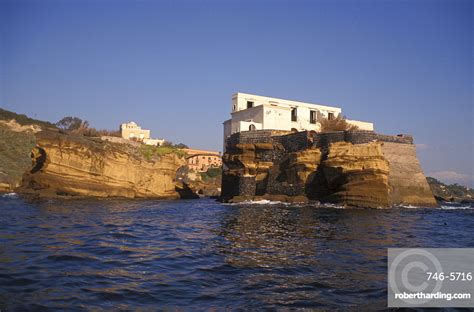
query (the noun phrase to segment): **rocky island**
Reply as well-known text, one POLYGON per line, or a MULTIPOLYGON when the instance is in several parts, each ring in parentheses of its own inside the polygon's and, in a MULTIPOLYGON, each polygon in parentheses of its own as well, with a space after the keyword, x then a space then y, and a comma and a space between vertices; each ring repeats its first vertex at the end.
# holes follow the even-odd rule
POLYGON ((294 202, 305 202, 309 200, 317 200, 350 206, 371 207, 386 207, 397 205, 436 206, 436 202, 416 157, 415 145, 411 136, 393 136, 381 135, 371 131, 339 131, 324 133, 305 131, 285 134, 281 131, 260 130, 235 133, 228 138, 224 159, 224 166, 222 190, 222 200, 230 202, 261 199, 270 199, 294 202))
POLYGON ((371 131, 338 131, 326 133, 318 133, 307 131, 285 134, 280 131, 261 130, 235 133, 227 141, 227 148, 223 158, 224 166, 222 189, 222 200, 231 202, 264 198, 289 201, 299 201, 318 200, 351 206, 370 207, 386 207, 397 205, 436 206, 436 202, 416 157, 415 145, 411 136, 390 136, 377 134, 371 131))
POLYGON ((387 207, 398 205, 435 206, 436 202, 420 166, 412 136, 406 135, 393 136, 377 134, 371 122, 346 119, 339 107, 330 106, 243 93, 237 93, 232 96, 231 118, 224 122, 224 140, 223 173, 221 199, 227 202, 267 199, 296 202, 305 202, 312 200, 331 202, 348 206, 373 207, 387 207))

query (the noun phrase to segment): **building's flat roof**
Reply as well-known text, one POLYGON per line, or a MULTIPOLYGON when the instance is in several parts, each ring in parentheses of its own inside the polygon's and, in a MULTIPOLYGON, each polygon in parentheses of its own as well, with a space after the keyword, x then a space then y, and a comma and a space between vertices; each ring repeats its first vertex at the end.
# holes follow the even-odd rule
POLYGON ((240 92, 236 92, 238 93, 233 94, 231 98, 238 97, 241 95, 251 97, 262 98, 269 101, 273 101, 278 102, 283 104, 287 104, 292 105, 289 103, 293 103, 302 106, 316 106, 324 109, 331 110, 337 110, 341 111, 342 109, 338 107, 331 106, 318 104, 311 103, 298 101, 286 99, 277 98, 259 95, 240 92))

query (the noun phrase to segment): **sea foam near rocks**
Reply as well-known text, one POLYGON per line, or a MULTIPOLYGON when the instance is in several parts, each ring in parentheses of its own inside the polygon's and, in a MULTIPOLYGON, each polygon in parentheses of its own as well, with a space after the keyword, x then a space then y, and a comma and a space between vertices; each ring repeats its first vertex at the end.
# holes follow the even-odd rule
POLYGON ((16 193, 15 193, 11 192, 13 193, 8 193, 0 195, 1 198, 11 199, 15 199, 18 198, 18 194, 16 193))

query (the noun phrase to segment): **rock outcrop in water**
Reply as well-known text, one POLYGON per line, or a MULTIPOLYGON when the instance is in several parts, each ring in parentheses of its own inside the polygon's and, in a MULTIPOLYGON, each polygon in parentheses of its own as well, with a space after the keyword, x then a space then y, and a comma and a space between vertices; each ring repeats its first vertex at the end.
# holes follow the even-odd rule
POLYGON ((24 178, 23 184, 20 190, 22 193, 35 194, 43 197, 64 196, 109 197, 142 198, 180 198, 175 189, 175 175, 178 168, 186 163, 175 154, 169 154, 163 155, 158 158, 148 160, 135 148, 129 145, 114 143, 51 131, 42 131, 36 134, 36 148, 32 151, 33 163, 33 168, 24 178))
POLYGON ((208 197, 219 198, 221 189, 222 172, 221 168, 211 168, 204 172, 200 172, 190 171, 188 166, 179 168, 177 175, 177 180, 180 181, 183 186, 179 186, 180 189, 187 187, 189 188, 188 192, 183 194, 185 198, 189 199, 203 197, 208 197))
POLYGON ((427 177, 427 180, 434 195, 436 199, 442 202, 447 202, 470 203, 474 203, 474 189, 455 183, 456 184, 445 184, 432 177, 427 177))
POLYGON ((261 198, 277 200, 296 201, 318 200, 351 206, 370 207, 384 207, 399 205, 436 206, 436 202, 427 183, 416 156, 415 149, 410 136, 386 136, 364 131, 336 132, 319 134, 308 132, 302 132, 283 135, 264 130, 263 131, 243 132, 232 135, 227 141, 226 152, 223 159, 225 166, 222 183, 222 200, 227 201, 238 201, 261 198))
POLYGON ((170 153, 163 155, 144 155, 139 147, 129 144, 113 143, 99 139, 64 133, 51 127, 41 129, 34 120, 27 120, 28 125, 21 125, 14 121, 0 121, 0 192, 16 192, 37 197, 109 197, 174 199, 182 197, 182 190, 175 185, 176 170, 187 163, 175 153, 170 153))

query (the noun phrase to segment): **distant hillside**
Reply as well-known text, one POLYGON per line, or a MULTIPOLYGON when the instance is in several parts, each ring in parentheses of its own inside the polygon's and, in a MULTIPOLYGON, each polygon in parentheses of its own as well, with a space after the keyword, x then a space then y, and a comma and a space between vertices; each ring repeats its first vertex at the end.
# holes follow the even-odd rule
POLYGON ((456 184, 447 185, 432 177, 427 177, 427 180, 433 193, 437 200, 451 201, 462 202, 470 202, 474 201, 474 190, 464 186, 456 184))
POLYGON ((19 124, 24 126, 25 125, 38 125, 43 128, 57 128, 55 125, 49 122, 39 120, 30 118, 27 116, 23 114, 19 114, 6 110, 0 108, 0 120, 4 120, 8 121, 14 119, 19 124))

